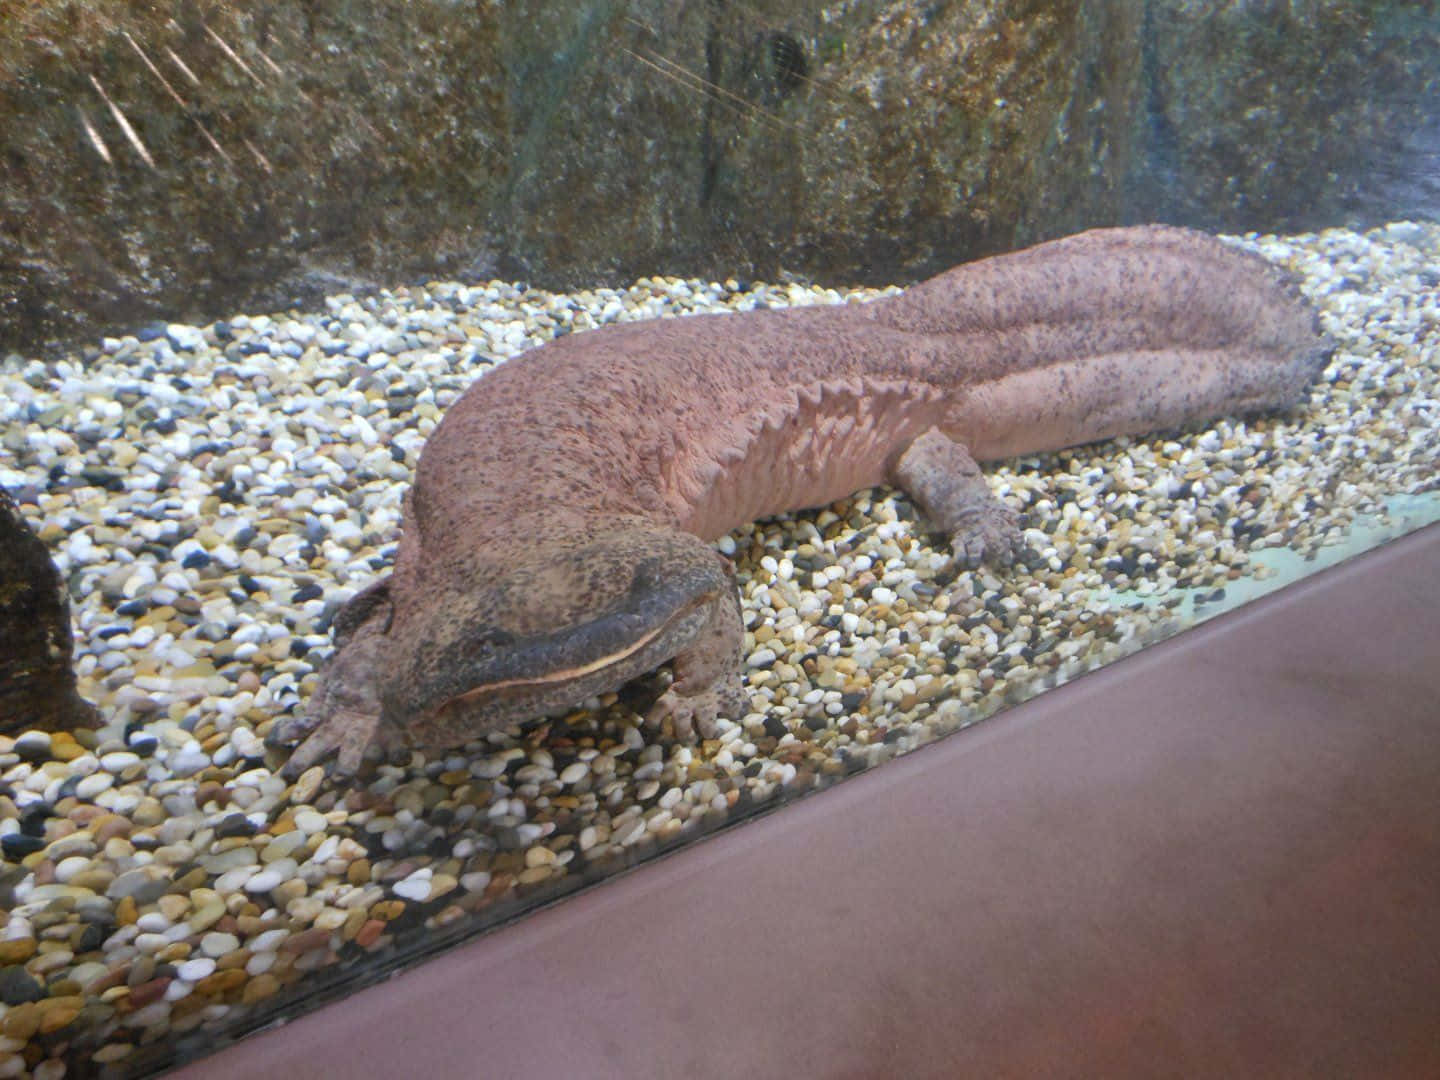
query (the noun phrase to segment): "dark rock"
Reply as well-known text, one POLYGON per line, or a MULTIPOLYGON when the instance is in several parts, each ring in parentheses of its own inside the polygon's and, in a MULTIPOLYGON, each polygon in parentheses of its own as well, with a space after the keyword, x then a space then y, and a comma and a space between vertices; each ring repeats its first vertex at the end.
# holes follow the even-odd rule
POLYGON ((73 644, 68 595, 44 543, 31 531, 8 493, 0 488, 0 732, 13 733, 33 728, 52 730, 98 725, 98 713, 78 695, 71 663, 73 644))

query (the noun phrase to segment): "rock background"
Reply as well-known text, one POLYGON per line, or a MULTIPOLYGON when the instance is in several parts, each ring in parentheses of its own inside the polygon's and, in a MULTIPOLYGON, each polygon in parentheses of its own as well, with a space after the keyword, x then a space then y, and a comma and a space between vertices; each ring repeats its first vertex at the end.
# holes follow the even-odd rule
POLYGON ((327 290, 426 277, 517 277, 564 288, 651 273, 793 275, 867 283, 910 280, 965 259, 1095 225, 1158 219, 1226 230, 1314 228, 1440 213, 1440 15, 1434 3, 1312 1, 1215 6, 1176 0, 794 0, 684 0, 375 3, 364 0, 271 0, 259 3, 0 0, 0 350, 33 349, 110 329, 312 301, 327 290))

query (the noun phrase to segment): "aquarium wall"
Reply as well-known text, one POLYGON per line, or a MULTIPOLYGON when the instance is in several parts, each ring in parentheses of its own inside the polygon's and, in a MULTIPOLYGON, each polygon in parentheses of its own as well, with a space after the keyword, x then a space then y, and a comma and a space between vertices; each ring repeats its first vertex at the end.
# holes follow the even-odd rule
MULTIPOLYGON (((1431 4, 941 3, 707 3, 667 4, 13 4, 0 8, 0 1035, 0 1076, 145 1076, 285 1020, 631 867, 910 752, 1346 557, 1440 519, 1440 110, 1440 21, 1431 4), (700 473, 661 469, 653 489, 614 480, 643 447, 680 448, 736 416, 747 423, 732 503, 785 511, 669 533, 607 568, 661 591, 693 586, 673 620, 739 595, 738 687, 712 725, 660 708, 686 667, 659 655, 622 686, 444 741, 405 738, 406 698, 386 698, 389 740, 358 724, 292 757, 313 716, 365 719, 381 677, 412 664, 434 683, 514 638, 474 634, 429 667, 421 633, 389 650, 391 591, 466 602, 494 582, 467 561, 472 534, 524 561, 552 550, 591 482, 619 509, 592 532, 622 531, 700 473), (879 447, 910 401, 891 381, 824 375, 893 311, 919 335, 951 308, 899 305, 907 287, 954 266, 1093 228, 1156 222, 1219 234, 1126 233, 1122 251, 1178 246, 1189 305, 1107 249, 1064 247, 1046 288, 999 287, 975 312, 975 371, 951 382, 983 394, 1046 332, 1009 315, 1078 296, 1057 334, 1081 342, 1102 322, 1143 339, 1162 320, 1204 329, 1184 352, 1223 374, 1230 349, 1278 350, 1299 372, 1263 409, 1239 377, 1212 409, 1098 442, 1089 423, 1112 404, 1171 417, 1191 370, 1151 385, 1115 378, 1109 399, 1067 418, 1074 439, 1036 435, 1071 384, 1041 379, 979 471, 951 450, 1014 561, 958 546, 923 510, 923 483, 871 486, 814 504, 801 480, 853 430, 879 447), (761 370, 799 414, 847 394, 844 420, 775 421, 761 370), (423 516, 456 560, 428 577, 410 562, 423 516), (533 490, 485 468, 510 445, 520 466, 556 462, 533 490), (456 411, 477 437, 437 444, 437 430, 456 411), (1220 318, 1236 281, 1260 298, 1220 318), (766 484, 796 496, 780 508, 745 490, 766 484), (1102 304, 1085 290, 1104 272, 1121 283, 1102 304), (703 374, 677 392, 676 351, 703 374), (505 414, 471 403, 505 386, 505 414)), ((613 577, 576 573, 563 590, 531 575, 537 636, 582 626, 613 577)), ((553 670, 501 678, 506 689, 588 676, 599 662, 561 649, 553 670)), ((642 635, 611 646, 605 660, 649 655, 642 635)), ((873 370, 891 373, 900 349, 876 349, 873 370)))

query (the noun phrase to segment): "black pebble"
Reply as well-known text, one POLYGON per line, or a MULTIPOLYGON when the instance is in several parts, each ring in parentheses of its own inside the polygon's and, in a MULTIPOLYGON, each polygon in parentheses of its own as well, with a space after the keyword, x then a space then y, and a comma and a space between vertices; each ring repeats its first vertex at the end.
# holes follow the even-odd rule
POLYGON ((15 1006, 39 1000, 46 996, 43 987, 21 965, 13 965, 0 969, 0 999, 6 1006, 15 1006))
POLYGON ((125 477, 123 473, 106 469, 88 467, 82 469, 80 475, 87 484, 113 492, 123 492, 125 477))
POLYGON ((202 569, 208 567, 212 561, 212 557, 206 552, 197 550, 186 556, 182 563, 182 568, 189 569, 202 569))
POLYGON ((215 834, 217 838, 238 837, 246 837, 255 835, 258 830, 256 826, 241 813, 232 813, 224 818, 216 828, 215 834))
POLYGON ((19 818, 20 831, 27 836, 36 837, 43 837, 45 830, 45 821, 49 818, 57 816, 49 804, 39 803, 26 808, 19 818))
POLYGON ((22 761, 37 763, 49 760, 50 756, 50 744, 46 742, 43 746, 38 743, 26 740, 18 740, 14 745, 14 751, 22 761))
POLYGON ((764 729, 767 735, 778 739, 790 732, 785 723, 778 717, 773 715, 767 715, 764 722, 764 729))
POLYGON ((10 833, 0 838, 0 848, 6 856, 15 859, 19 859, 29 854, 43 849, 46 845, 44 838, 28 835, 24 833, 10 833))
POLYGON ((292 598, 292 603, 300 603, 315 599, 319 599, 323 597, 323 590, 321 586, 315 583, 311 583, 302 586, 293 593, 292 598))
POLYGON ((865 701, 867 696, 864 692, 854 692, 842 693, 841 700, 842 705, 846 712, 850 713, 860 708, 865 701))

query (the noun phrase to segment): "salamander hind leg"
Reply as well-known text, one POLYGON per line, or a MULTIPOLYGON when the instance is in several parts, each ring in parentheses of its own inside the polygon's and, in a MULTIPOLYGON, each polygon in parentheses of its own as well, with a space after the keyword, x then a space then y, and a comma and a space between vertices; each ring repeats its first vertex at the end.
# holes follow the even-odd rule
POLYGON ((912 497, 937 529, 945 532, 950 538, 957 564, 970 570, 984 563, 1001 566, 1011 563, 1021 550, 1021 534, 1017 515, 994 495, 977 463, 965 447, 932 428, 914 440, 897 461, 892 480, 912 497))
POLYGON ((716 722, 721 716, 738 721, 751 708, 740 677, 743 642, 743 625, 737 591, 731 587, 718 593, 711 602, 708 617, 698 634, 673 660, 673 681, 647 713, 645 719, 647 726, 658 728, 669 718, 677 737, 686 741, 694 741, 695 737, 710 738, 716 734, 716 722))

